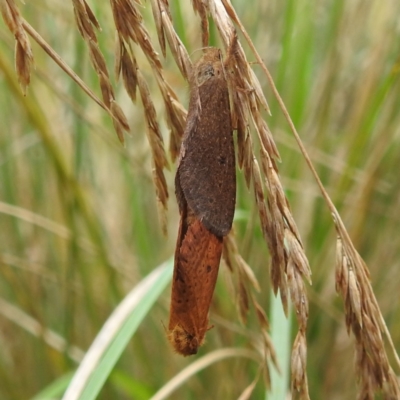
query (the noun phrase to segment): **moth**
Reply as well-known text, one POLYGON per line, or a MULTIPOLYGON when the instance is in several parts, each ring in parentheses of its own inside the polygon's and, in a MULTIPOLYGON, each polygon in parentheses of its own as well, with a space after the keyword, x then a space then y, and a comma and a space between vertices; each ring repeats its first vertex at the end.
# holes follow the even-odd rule
POLYGON ((206 48, 200 60, 194 65, 190 79, 190 98, 188 115, 179 157, 179 163, 175 179, 175 190, 180 212, 180 224, 176 247, 171 297, 170 316, 168 328, 168 338, 175 350, 185 356, 195 354, 204 342, 206 332, 210 329, 208 315, 217 278, 223 243, 223 237, 228 234, 232 226, 236 197, 235 157, 228 88, 221 51, 216 48, 206 48))

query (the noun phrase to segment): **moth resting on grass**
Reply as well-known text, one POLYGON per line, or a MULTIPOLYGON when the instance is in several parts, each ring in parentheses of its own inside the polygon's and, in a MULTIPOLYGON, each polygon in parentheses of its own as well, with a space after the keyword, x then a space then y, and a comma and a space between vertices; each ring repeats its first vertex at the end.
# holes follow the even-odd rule
POLYGON ((206 48, 200 60, 194 65, 190 79, 190 100, 187 120, 180 152, 179 163, 175 179, 176 195, 180 212, 180 224, 175 253, 175 261, 172 287, 168 338, 175 350, 184 356, 196 354, 198 349, 204 342, 205 334, 209 329, 208 314, 217 278, 223 243, 223 238, 231 230, 235 207, 236 195, 235 157, 228 88, 221 52, 218 48, 206 48))

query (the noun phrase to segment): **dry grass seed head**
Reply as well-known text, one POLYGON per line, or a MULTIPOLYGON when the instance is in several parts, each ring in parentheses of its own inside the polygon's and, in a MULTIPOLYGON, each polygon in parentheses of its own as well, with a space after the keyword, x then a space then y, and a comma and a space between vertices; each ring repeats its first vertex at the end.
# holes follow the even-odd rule
POLYGON ((386 384, 385 385, 385 390, 384 388, 385 393, 387 393, 389 399, 394 399, 392 400, 398 399, 400 398, 399 379, 396 375, 391 369, 389 372, 389 376, 386 384))
MULTIPOLYGON (((146 83, 137 65, 131 47, 128 53, 124 41, 128 44, 130 40, 139 45, 148 60, 157 80, 165 104, 167 124, 171 132, 171 148, 172 159, 176 157, 181 137, 183 133, 186 111, 181 107, 175 94, 163 77, 162 66, 145 27, 143 23, 143 19, 135 4, 129 0, 120 0, 111 2, 115 24, 119 36, 117 42, 117 54, 121 54, 115 69, 117 73, 122 72, 124 84, 132 100, 136 98, 136 86, 138 84, 146 121, 148 138, 150 145, 154 165, 153 178, 155 184, 159 207, 162 211, 160 215, 164 232, 166 229, 166 219, 163 215, 167 206, 168 193, 163 168, 168 166, 163 140, 159 127, 155 108, 146 83)), ((164 29, 162 25, 162 18, 170 18, 169 11, 165 12, 165 3, 152 1, 153 14, 158 26, 157 30, 162 48, 164 29)))
MULTIPOLYGON (((246 138, 246 126, 245 121, 238 116, 237 109, 233 105, 232 114, 232 124, 235 130, 236 128, 237 146, 237 153, 238 165, 240 169, 243 169, 244 161, 245 142, 246 138)), ((232 97, 236 97, 236 94, 233 94, 232 97)), ((235 100, 232 100, 233 104, 235 104, 235 100)))
MULTIPOLYGON (((231 17, 237 17, 234 11, 226 0, 222 4, 221 0, 210 0, 209 5, 210 11, 225 44, 228 48, 228 53, 235 62, 228 70, 240 71, 240 77, 232 78, 229 73, 227 78, 233 80, 232 86, 238 85, 243 94, 240 102, 236 101, 240 96, 233 97, 234 109, 237 118, 240 113, 246 115, 249 111, 260 140, 264 179, 267 190, 267 200, 265 199, 262 186, 259 167, 252 150, 247 160, 243 159, 244 169, 251 170, 254 182, 255 196, 258 207, 263 230, 271 255, 271 278, 275 293, 280 289, 283 306, 287 310, 287 296, 288 284, 286 275, 288 262, 290 261, 292 270, 291 291, 296 300, 299 313, 298 317, 301 330, 298 335, 301 339, 301 354, 306 354, 306 344, 305 337, 300 334, 305 328, 308 315, 308 304, 302 277, 304 271, 307 278, 310 276, 307 259, 302 248, 300 239, 295 251, 300 251, 302 255, 287 252, 285 248, 285 230, 288 226, 297 237, 298 233, 279 179, 275 160, 279 158, 279 154, 268 128, 260 113, 260 106, 268 107, 263 96, 260 96, 259 91, 254 89, 256 79, 255 75, 249 72, 249 67, 240 44, 235 42, 234 28, 228 16, 227 11, 231 17), (265 210, 265 200, 268 204, 265 210), (231 44, 230 50, 227 43, 231 44), (300 260, 300 265, 295 264, 300 260), (285 222, 289 219, 290 223, 285 222)), ((296 388, 301 392, 303 397, 308 398, 308 386, 305 370, 306 358, 301 357, 301 372, 294 375, 296 388)), ((295 343, 293 354, 300 349, 295 343)), ((228 55, 227 65, 231 62, 228 55)), ((298 356, 294 356, 295 361, 298 356)))
POLYGON ((30 73, 33 62, 33 58, 30 54, 26 52, 23 46, 20 41, 16 41, 15 48, 15 66, 19 82, 23 92, 25 96, 26 90, 29 85, 30 81, 30 73))
POLYGON ((308 300, 305 293, 305 289, 303 280, 301 275, 295 265, 291 258, 289 260, 287 266, 287 273, 288 285, 290 289, 291 300, 294 305, 297 319, 301 329, 305 330, 306 328, 308 316, 308 300))
POLYGON ((99 47, 97 43, 91 39, 88 42, 90 55, 90 59, 97 74, 98 75, 102 74, 105 75, 106 79, 109 79, 109 75, 105 60, 103 55, 101 52, 99 47))
POLYGON ((139 45, 145 55, 154 69, 161 71, 162 67, 159 57, 153 46, 149 35, 143 23, 143 19, 134 2, 130 0, 112 0, 111 3, 115 24, 118 32, 127 43, 131 40, 138 45, 139 45))
POLYGON ((178 67, 181 73, 187 81, 191 75, 192 65, 190 58, 182 42, 176 33, 173 26, 170 14, 166 11, 166 7, 163 1, 159 0, 159 4, 161 9, 161 14, 163 29, 167 38, 171 52, 178 67))
POLYGON ((137 66, 136 59, 132 52, 128 52, 125 46, 122 45, 121 67, 121 71, 124 85, 130 98, 131 98, 132 102, 136 102, 136 90, 138 82, 137 73, 137 66))
POLYGON ((306 369, 307 349, 306 340, 303 332, 299 331, 296 336, 293 346, 291 361, 292 387, 297 391, 301 391, 306 374, 306 369))
POLYGON ((268 318, 264 310, 254 297, 253 295, 252 298, 252 302, 255 309, 256 310, 257 318, 262 329, 265 329, 267 332, 270 328, 270 325, 268 319, 268 318))
POLYGON ((167 125, 170 131, 170 141, 169 148, 172 159, 174 162, 179 153, 181 140, 185 128, 187 112, 181 104, 173 90, 163 78, 161 75, 156 75, 159 87, 164 101, 165 109, 165 114, 167 125))
MULTIPOLYGON (((162 21, 162 14, 159 1, 157 0, 151 0, 151 5, 155 24, 158 38, 161 50, 164 57, 165 59, 166 55, 166 49, 165 36, 162 21)), ((167 8, 167 9, 169 13, 169 9, 167 8)))
POLYGON ((138 42, 131 22, 142 23, 142 18, 140 14, 130 0, 125 0, 119 1, 115 0, 111 0, 111 6, 114 18, 114 21, 118 34, 122 36, 124 40, 128 42, 130 38, 136 43, 138 42))
POLYGON ((163 143, 163 139, 159 128, 156 111, 146 82, 139 69, 137 72, 138 84, 140 94, 143 105, 149 135, 148 137, 151 149, 153 154, 153 158, 157 169, 161 170, 169 165, 165 154, 163 143))
POLYGON ((97 38, 93 27, 94 25, 97 29, 101 29, 98 22, 86 1, 84 0, 72 0, 74 9, 74 12, 78 28, 82 37, 86 40, 91 40, 97 42, 97 38))
POLYGON ((379 389, 383 391, 385 398, 399 398, 400 386, 398 381, 391 379, 393 372, 387 357, 381 332, 386 332, 383 318, 370 284, 368 269, 351 242, 339 217, 334 213, 334 220, 338 236, 337 243, 336 268, 336 289, 344 298, 346 324, 349 332, 351 328, 356 340, 356 367, 360 383, 359 398, 372 398, 379 389))
POLYGON ((20 22, 20 14, 18 9, 13 0, 11 0, 8 2, 4 0, 0 2, 1 11, 3 19, 6 24, 11 32, 15 35, 17 34, 18 29, 19 29, 23 28, 20 22))
POLYGON ((73 0, 74 12, 79 30, 82 36, 87 43, 89 48, 90 59, 95 70, 99 78, 103 101, 113 117, 113 124, 120 142, 124 143, 123 131, 129 131, 129 127, 126 116, 124 114, 121 108, 115 101, 115 95, 109 77, 109 75, 105 59, 98 45, 96 33, 93 28, 93 26, 100 29, 98 22, 85 0, 73 0))
POLYGON ((203 47, 207 47, 209 42, 209 29, 207 3, 201 0, 192 0, 193 9, 197 12, 200 17, 201 21, 202 39, 202 45, 203 47))
MULTIPOLYGON (((120 42, 132 40, 139 45, 147 58, 154 72, 163 97, 166 110, 166 118, 167 124, 171 132, 171 150, 172 158, 175 159, 178 149, 178 144, 183 133, 186 114, 179 103, 176 95, 163 78, 161 63, 148 35, 147 31, 142 23, 142 17, 134 4, 128 0, 122 0, 118 2, 112 1, 112 8, 117 29, 121 36, 120 42), (125 26, 129 20, 129 27, 125 26)), ((162 165, 167 166, 167 164, 161 136, 155 116, 155 110, 147 88, 142 85, 141 89, 141 96, 144 104, 146 119, 150 125, 151 130, 159 138, 151 143, 153 151, 154 159, 157 169, 162 165)), ((128 93, 133 97, 135 85, 144 82, 139 80, 136 63, 132 54, 131 64, 127 58, 125 65, 126 69, 124 83, 127 88, 128 93)), ((170 15, 169 10, 165 12, 165 5, 162 1, 155 4, 153 1, 152 8, 156 20, 161 18, 160 15, 169 21, 170 15)), ((121 50, 121 63, 123 72, 124 52, 121 50)), ((159 29, 157 34, 162 35, 164 31, 159 29)), ((185 50, 186 60, 189 59, 185 50)), ((120 45, 117 41, 117 46, 120 45)))
POLYGON ((92 24, 94 26, 99 30, 101 31, 101 28, 98 21, 95 16, 93 12, 85 0, 84 1, 85 8, 88 18, 92 24))
POLYGON ((225 63, 227 67, 231 72, 229 76, 232 82, 231 86, 244 93, 249 94, 254 90, 250 84, 250 78, 251 74, 249 68, 244 52, 238 40, 237 34, 234 30, 232 36, 230 39, 229 45, 227 51, 227 55, 225 63))
POLYGON ((109 105, 110 109, 110 112, 112 116, 113 125, 119 139, 122 144, 124 143, 124 137, 123 132, 129 130, 129 126, 125 115, 122 111, 118 104, 113 100, 111 100, 109 105))
MULTIPOLYGON (((251 115, 262 145, 261 158, 269 194, 268 199, 268 209, 271 216, 269 219, 265 209, 261 179, 259 179, 259 169, 252 151, 248 153, 249 157, 245 160, 243 151, 243 163, 245 167, 245 175, 250 166, 255 171, 253 175, 256 201, 258 205, 263 231, 266 236, 272 255, 272 275, 275 291, 279 287, 283 293, 283 299, 285 299, 286 285, 286 280, 284 276, 285 257, 284 250, 284 217, 288 220, 293 231, 298 235, 297 229, 288 207, 286 198, 276 172, 276 165, 273 158, 279 159, 279 154, 267 125, 261 116, 257 102, 267 107, 267 103, 262 95, 254 96, 254 90, 249 90, 252 86, 249 81, 254 85, 255 75, 249 72, 249 67, 242 50, 237 41, 236 35, 233 35, 228 49, 227 64, 229 70, 240 71, 239 74, 228 75, 233 81, 229 86, 234 87, 241 87, 243 95, 233 95, 234 117, 238 122, 240 116, 247 121, 247 110, 250 110, 251 115)), ((303 262, 307 267, 307 279, 310 275, 308 264, 303 262)), ((306 260, 304 253, 302 258, 306 260)))
MULTIPOLYGON (((287 262, 284 245, 285 231, 285 221, 289 221, 289 227, 298 238, 299 246, 295 246, 296 251, 294 254, 296 263, 300 268, 300 274, 304 273, 306 277, 310 280, 310 272, 307 259, 302 248, 296 225, 293 219, 277 173, 274 159, 279 159, 279 154, 268 127, 261 115, 259 109, 259 104, 268 110, 268 106, 260 88, 258 81, 245 58, 243 50, 238 42, 231 23, 222 10, 218 1, 214 1, 210 8, 215 21, 225 42, 229 43, 227 61, 228 68, 235 71, 232 77, 229 73, 228 77, 234 81, 230 85, 239 88, 243 96, 233 96, 234 112, 236 120, 250 111, 252 118, 262 146, 261 157, 268 193, 268 216, 263 205, 264 198, 258 165, 252 152, 247 161, 247 165, 252 167, 256 201, 258 205, 261 221, 273 259, 272 266, 273 281, 275 290, 279 287, 284 293, 286 290, 285 266, 287 262), (225 36, 222 31, 228 32, 225 36)), ((232 12, 224 1, 224 6, 232 17, 232 12)), ((246 167, 246 160, 242 161, 246 167)))
POLYGON ((160 222, 161 229, 164 235, 167 235, 167 216, 166 212, 167 208, 168 194, 167 186, 164 174, 159 170, 153 167, 153 180, 155 184, 156 191, 156 195, 158 214, 160 222))
POLYGON ((241 323, 246 324, 247 320, 247 316, 249 309, 249 298, 248 294, 247 289, 243 282, 240 278, 240 274, 239 273, 238 286, 238 300, 239 316, 241 323))
POLYGON ((114 99, 115 98, 113 89, 111 85, 111 83, 108 76, 101 72, 98 75, 99 79, 100 87, 102 95, 102 98, 107 108, 111 108, 111 103, 114 99))
MULTIPOLYGON (((252 149, 252 142, 251 137, 249 133, 246 133, 245 148, 244 146, 243 157, 243 169, 247 188, 249 189, 250 188, 251 180, 255 172, 253 170, 253 159, 254 157, 252 149)), ((259 173, 259 167, 258 169, 258 173, 260 176, 260 183, 261 181, 261 176, 259 173)))
POLYGON ((269 327, 268 319, 264 311, 255 298, 254 294, 254 290, 259 291, 260 287, 258 282, 253 272, 241 256, 238 250, 236 242, 232 231, 224 238, 223 253, 223 257, 227 266, 232 274, 232 279, 238 295, 238 299, 239 317, 243 323, 247 320, 247 316, 250 305, 250 300, 256 312, 257 319, 261 329, 262 339, 262 346, 259 350, 261 354, 270 356, 274 364, 278 369, 276 355, 272 343, 267 331, 269 327))
POLYGON ((118 103, 113 100, 111 100, 110 107, 111 112, 114 118, 121 126, 121 128, 125 130, 125 131, 129 131, 129 125, 126 117, 118 103))
POLYGON ((348 298, 350 299, 351 307, 357 320, 357 321, 362 329, 363 323, 361 315, 361 302, 360 293, 355 275, 353 269, 350 268, 349 271, 349 287, 348 285, 349 294, 348 298))
POLYGON ((226 48, 233 37, 235 30, 233 25, 225 10, 224 6, 220 0, 208 0, 208 8, 213 20, 216 25, 219 32, 221 38, 226 48))
MULTIPOLYGON (((287 224, 297 239, 297 243, 292 239, 290 256, 294 258, 294 263, 300 270, 300 277, 303 273, 309 281, 311 275, 307 259, 304 253, 296 225, 292 216, 278 176, 276 172, 276 165, 273 159, 280 159, 279 154, 268 127, 259 111, 259 104, 269 109, 264 97, 260 95, 259 85, 254 74, 249 72, 250 69, 235 35, 233 35, 228 48, 228 54, 226 63, 229 71, 233 70, 240 73, 227 76, 232 80, 231 87, 239 87, 240 94, 233 95, 234 120, 238 126, 240 117, 247 122, 246 114, 249 109, 261 144, 261 158, 268 191, 268 212, 265 208, 264 197, 258 165, 251 149, 249 153, 239 151, 240 157, 243 153, 243 163, 245 167, 245 174, 251 168, 254 182, 255 196, 259 211, 262 227, 270 249, 272 259, 271 276, 275 292, 280 288, 284 308, 287 309, 287 283, 285 273, 285 266, 288 258, 285 252, 284 242, 285 236, 285 225, 287 224), (258 90, 250 89, 256 86, 258 90)), ((304 310, 301 319, 304 325, 307 314, 304 310)), ((297 284, 293 291, 300 290, 297 284)), ((305 293, 301 297, 304 302, 305 293)))
POLYGON ((138 69, 137 74, 139 91, 142 100, 147 129, 146 130, 152 154, 152 158, 154 163, 153 178, 155 185, 157 198, 162 206, 162 210, 160 216, 163 232, 166 233, 166 219, 164 214, 167 207, 168 193, 167 185, 163 171, 164 167, 168 167, 168 163, 165 152, 163 141, 159 127, 155 108, 153 103, 146 83, 140 71, 138 69))
POLYGON ((252 90, 254 90, 255 95, 258 101, 261 105, 268 113, 270 116, 271 114, 270 109, 261 87, 261 85, 255 74, 255 73, 252 68, 249 68, 250 77, 250 81, 252 86, 252 90))
POLYGON ((348 277, 349 275, 347 258, 343 250, 343 244, 342 239, 338 235, 336 242, 336 266, 335 283, 336 291, 341 294, 343 298, 346 304, 348 292, 348 277))
POLYGON ((260 151, 264 151, 268 152, 269 156, 273 161, 275 166, 275 160, 280 160, 280 156, 275 143, 273 139, 272 135, 266 123, 262 117, 259 111, 258 107, 254 107, 254 103, 251 112, 253 118, 253 122, 259 137, 262 146, 260 151))
POLYGON ((179 154, 180 149, 180 145, 184 130, 187 112, 182 106, 178 100, 174 98, 168 93, 168 98, 165 102, 166 106, 166 114, 167 124, 170 129, 170 133, 169 150, 172 160, 175 161, 179 154))
POLYGON ((223 256, 226 263, 231 272, 236 283, 235 286, 238 290, 238 295, 239 315, 242 322, 246 321, 249 308, 249 298, 251 298, 251 289, 259 290, 259 284, 255 276, 252 272, 250 268, 239 253, 233 232, 232 232, 224 238, 223 249, 223 256))
POLYGON ((264 195, 260 170, 257 159, 253 159, 251 164, 249 166, 251 173, 251 177, 253 182, 254 194, 257 206, 258 206, 259 214, 261 222, 261 226, 264 232, 264 228, 269 228, 270 222, 268 218, 264 201, 264 195))
POLYGON ((3 19, 10 30, 14 35, 16 41, 15 46, 15 66, 19 83, 25 96, 26 90, 30 82, 30 73, 33 62, 33 53, 31 48, 29 39, 22 25, 22 21, 21 16, 17 7, 13 0, 6 1, 1 1, 1 11, 3 19))
POLYGON ((224 237, 223 256, 225 261, 228 267, 233 273, 237 273, 246 284, 252 286, 256 291, 260 291, 260 287, 258 282, 253 272, 250 267, 245 261, 242 257, 239 252, 233 232, 224 237))
POLYGON ((289 227, 285 229, 285 248, 287 255, 288 260, 292 260, 297 269, 302 276, 307 279, 307 280, 311 286, 311 270, 309 266, 308 260, 305 256, 304 249, 299 240, 298 236, 293 233, 289 227))

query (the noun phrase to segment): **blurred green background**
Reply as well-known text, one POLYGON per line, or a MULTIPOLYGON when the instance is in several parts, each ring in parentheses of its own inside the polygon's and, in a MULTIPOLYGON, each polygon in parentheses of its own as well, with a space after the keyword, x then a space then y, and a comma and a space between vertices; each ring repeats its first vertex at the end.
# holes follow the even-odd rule
MULTIPOLYGON (((30 399, 63 376, 67 380, 111 312, 138 282, 173 255, 179 218, 173 187, 175 164, 166 173, 170 196, 168 207, 168 237, 161 234, 151 170, 152 166, 141 101, 132 104, 120 83, 112 77, 118 101, 128 117, 132 135, 126 138, 126 148, 119 145, 109 117, 73 83, 33 41, 35 64, 27 97, 22 96, 14 69, 14 39, 0 19, 0 399, 30 399), (43 337, 44 328, 59 334, 60 346, 43 337), (65 348, 65 343, 79 348, 73 357, 65 348)), ((343 0, 260 1, 251 3, 239 0, 232 3, 272 75, 323 182, 343 218, 357 249, 370 268, 373 288, 394 341, 400 349, 400 233, 400 167, 400 2, 396 0, 377 1, 343 0)), ((262 84, 273 115, 266 118, 281 154, 280 174, 308 255, 313 275, 313 287, 307 287, 311 303, 308 331, 308 374, 311 398, 354 399, 356 395, 356 375, 353 367, 354 341, 346 332, 342 303, 335 291, 334 273, 335 253, 335 233, 330 215, 258 65, 252 65, 262 84)), ((168 323, 169 285, 143 320, 98 397, 102 399, 147 399, 196 358, 175 356, 166 340, 163 324, 168 323)), ((17 3, 26 19, 96 93, 100 93, 97 77, 92 69, 85 44, 79 34, 73 16, 72 3, 53 0, 17 3)), ((236 399, 258 374, 258 364, 245 358, 232 358, 212 365, 187 381, 171 398, 182 399, 236 399)), ((222 262, 211 314, 212 329, 199 355, 224 347, 250 348, 251 336, 260 332, 253 311, 244 327, 239 321, 229 272, 222 262)), ((268 314, 271 305, 267 247, 262 237, 252 192, 247 190, 242 173, 238 171, 238 193, 235 229, 240 252, 258 277, 262 290, 256 297, 268 314)), ((189 2, 170 1, 175 29, 190 53, 200 47, 200 23, 189 2)), ((113 71, 115 30, 109 4, 91 4, 103 30, 97 36, 109 70, 113 71)), ((165 113, 156 82, 139 47, 134 49, 156 107, 167 148, 169 136, 163 117, 165 113)), ((168 51, 163 63, 166 77, 186 108, 188 104, 188 88, 168 51)), ((159 50, 150 4, 145 2, 140 8, 155 47, 159 50)), ((265 398, 265 383, 259 379, 251 398, 265 398)), ((212 40, 218 45, 216 30, 211 20, 212 40)), ((255 60, 239 35, 250 62, 255 60)))

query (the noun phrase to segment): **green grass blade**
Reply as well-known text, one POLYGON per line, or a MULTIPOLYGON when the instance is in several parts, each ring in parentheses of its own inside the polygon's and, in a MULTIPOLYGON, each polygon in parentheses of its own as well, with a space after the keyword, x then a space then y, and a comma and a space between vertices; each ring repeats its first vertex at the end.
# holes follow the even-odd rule
POLYGON ((30 400, 51 400, 58 399, 64 392, 70 383, 73 376, 73 372, 66 374, 55 380, 39 393, 30 400))
POLYGON ((271 391, 265 396, 269 400, 281 400, 286 398, 289 388, 290 363, 291 345, 290 341, 291 331, 291 321, 290 302, 289 306, 288 318, 285 316, 281 301, 280 296, 275 296, 271 291, 271 339, 273 343, 281 372, 279 373, 275 368, 271 368, 271 391))
POLYGON ((172 275, 172 260, 169 260, 153 271, 134 288, 119 305, 108 319, 92 344, 69 386, 62 400, 88 400, 95 399, 132 336, 152 306, 171 279, 172 275))

